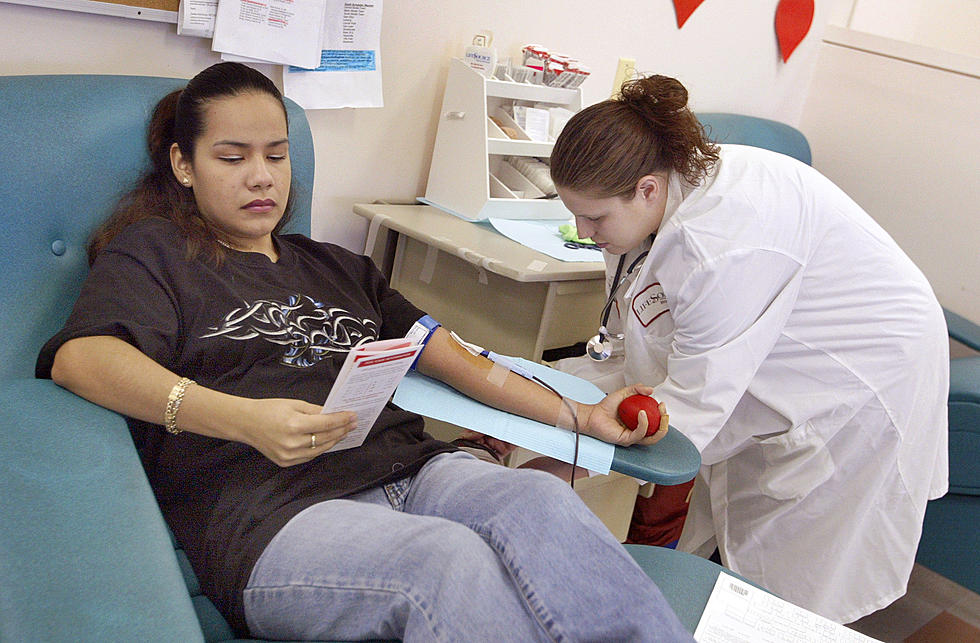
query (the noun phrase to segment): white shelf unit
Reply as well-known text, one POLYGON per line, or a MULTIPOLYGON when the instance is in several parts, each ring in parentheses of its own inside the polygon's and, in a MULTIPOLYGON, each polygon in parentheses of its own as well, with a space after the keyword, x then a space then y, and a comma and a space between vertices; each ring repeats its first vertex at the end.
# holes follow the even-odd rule
POLYGON ((527 198, 543 194, 529 181, 503 160, 507 157, 534 157, 548 161, 553 143, 532 141, 502 110, 515 103, 529 106, 542 103, 576 112, 581 109, 581 90, 559 88, 485 78, 458 59, 453 59, 450 64, 424 202, 469 220, 484 220, 491 217, 518 219, 569 219, 572 215, 557 198, 527 198), (516 132, 522 139, 509 138, 492 119, 492 115, 516 132))

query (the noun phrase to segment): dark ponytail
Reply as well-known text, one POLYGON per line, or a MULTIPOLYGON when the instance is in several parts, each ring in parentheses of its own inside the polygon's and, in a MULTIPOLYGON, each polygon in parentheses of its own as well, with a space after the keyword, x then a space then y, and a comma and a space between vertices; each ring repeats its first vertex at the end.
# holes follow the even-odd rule
MULTIPOLYGON (((128 225, 149 217, 161 217, 172 221, 186 235, 188 256, 193 258, 203 249, 218 263, 225 256, 225 250, 198 209, 191 189, 181 185, 173 174, 170 155, 171 146, 176 142, 183 156, 193 161, 196 141, 204 133, 206 126, 205 110, 210 101, 250 93, 265 93, 278 100, 286 114, 283 97, 272 81, 258 71, 240 63, 224 62, 209 67, 190 80, 184 89, 172 92, 160 100, 153 111, 147 132, 147 144, 151 165, 138 180, 136 186, 120 200, 112 214, 94 233, 88 244, 88 258, 90 265, 110 241, 128 225)), ((278 233, 290 218, 292 199, 290 195, 282 218, 273 232, 278 233)))
POLYGON ((633 196, 637 182, 642 176, 672 171, 679 174, 691 185, 700 185, 718 159, 719 148, 708 140, 700 123, 688 107, 688 92, 678 80, 664 76, 651 76, 625 82, 618 96, 583 109, 569 120, 555 144, 551 156, 551 176, 556 185, 602 198, 615 197, 629 198, 633 196))

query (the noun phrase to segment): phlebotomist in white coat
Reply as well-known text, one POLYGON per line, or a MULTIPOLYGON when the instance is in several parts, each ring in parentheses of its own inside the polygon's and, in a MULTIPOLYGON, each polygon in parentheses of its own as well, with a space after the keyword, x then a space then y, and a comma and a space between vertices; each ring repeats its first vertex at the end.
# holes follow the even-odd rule
POLYGON ((812 168, 786 156, 754 148, 709 144, 687 104, 687 91, 674 79, 657 76, 626 83, 620 96, 587 108, 570 120, 553 149, 552 174, 563 202, 575 214, 579 237, 590 237, 604 248, 612 296, 603 337, 615 347, 604 388, 616 380, 651 384, 669 412, 672 425, 693 441, 704 458, 679 548, 708 555, 717 547, 724 564, 788 600, 844 624, 886 606, 904 594, 914 560, 927 500, 943 495, 947 487, 948 339, 941 309, 925 277, 893 241, 857 204, 812 168))

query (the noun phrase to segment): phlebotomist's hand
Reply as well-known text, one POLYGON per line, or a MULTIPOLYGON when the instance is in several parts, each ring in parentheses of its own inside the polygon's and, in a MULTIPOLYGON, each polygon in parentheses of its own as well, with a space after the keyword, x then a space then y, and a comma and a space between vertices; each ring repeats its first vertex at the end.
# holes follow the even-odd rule
POLYGON ((645 412, 640 411, 636 429, 631 431, 618 418, 618 407, 625 398, 635 394, 652 395, 653 388, 645 385, 635 384, 609 394, 600 403, 593 405, 580 404, 578 418, 582 432, 607 442, 622 445, 642 444, 647 445, 656 443, 668 434, 666 424, 651 436, 646 437, 648 422, 645 412))

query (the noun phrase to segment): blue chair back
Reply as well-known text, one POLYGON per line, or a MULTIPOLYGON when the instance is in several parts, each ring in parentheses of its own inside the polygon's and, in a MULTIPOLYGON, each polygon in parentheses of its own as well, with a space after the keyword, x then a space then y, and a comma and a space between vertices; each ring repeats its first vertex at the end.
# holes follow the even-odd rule
MULTIPOLYGON (((0 328, 4 328, 5 341, 0 344, 0 382, 14 376, 31 378, 37 353, 44 342, 63 325, 87 272, 85 245, 94 228, 108 216, 117 201, 149 164, 144 135, 150 114, 160 98, 185 84, 185 79, 98 75, 40 75, 0 77, 0 177, 0 213, 4 227, 0 240, 0 259, 9 271, 0 301, 0 328)), ((289 100, 291 152, 294 173, 293 194, 296 207, 290 230, 309 234, 314 162, 312 136, 303 110, 289 100)))
POLYGON ((705 128, 710 139, 715 143, 749 145, 785 154, 809 165, 812 160, 811 151, 808 141, 802 133, 792 126, 769 119, 730 113, 700 113, 696 116, 705 128))
MULTIPOLYGON (((186 82, 179 79, 126 76, 67 75, 0 77, 0 215, 3 221, 0 256, 7 272, 0 294, 0 324, 6 333, 0 345, 0 573, 0 640, 151 641, 230 640, 232 630, 201 591, 182 551, 175 550, 122 417, 76 397, 48 380, 34 380, 34 363, 40 348, 65 322, 87 272, 86 243, 91 233, 149 164, 145 142, 147 122, 158 100, 186 82)), ((312 136, 303 109, 288 101, 295 210, 290 230, 309 234, 314 161, 312 136)))

